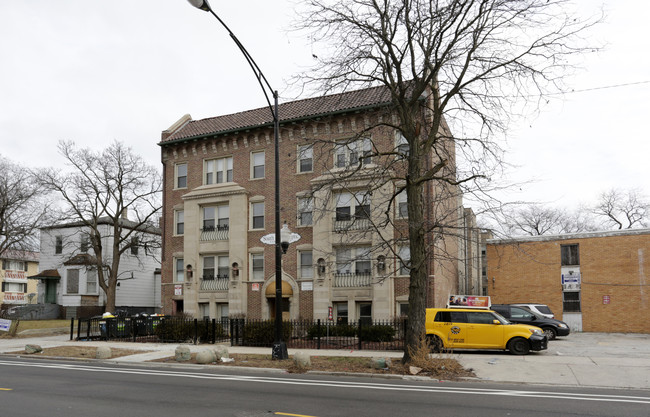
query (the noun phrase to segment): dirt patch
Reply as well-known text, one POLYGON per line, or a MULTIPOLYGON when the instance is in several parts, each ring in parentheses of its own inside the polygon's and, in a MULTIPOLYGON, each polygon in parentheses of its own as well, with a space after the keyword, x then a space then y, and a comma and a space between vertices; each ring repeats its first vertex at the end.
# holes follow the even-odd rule
MULTIPOLYGON (((267 368, 284 369, 291 373, 303 373, 309 371, 318 371, 338 373, 360 373, 406 375, 411 374, 408 366, 402 364, 399 358, 393 358, 386 368, 378 369, 373 366, 373 359, 365 357, 337 357, 311 356, 311 366, 307 368, 301 368, 295 365, 292 357, 285 361, 273 360, 270 355, 244 354, 231 354, 232 362, 214 362, 213 366, 233 366, 267 368)), ((474 377, 473 371, 464 369, 455 359, 441 358, 430 358, 417 375, 447 380, 455 380, 465 377, 474 377)), ((176 363, 173 356, 152 361, 155 362, 176 363)), ((196 363, 196 354, 192 354, 191 360, 182 363, 196 363)))
MULTIPOLYGON (((95 359, 97 348, 95 347, 73 346, 58 346, 60 347, 44 348, 42 352, 31 354, 27 354, 24 350, 20 351, 8 352, 12 354, 21 354, 38 357, 40 356, 55 357, 80 358, 88 358, 95 359)), ((127 349, 111 348, 111 358, 115 358, 132 355, 149 352, 146 350, 135 350, 127 349)))

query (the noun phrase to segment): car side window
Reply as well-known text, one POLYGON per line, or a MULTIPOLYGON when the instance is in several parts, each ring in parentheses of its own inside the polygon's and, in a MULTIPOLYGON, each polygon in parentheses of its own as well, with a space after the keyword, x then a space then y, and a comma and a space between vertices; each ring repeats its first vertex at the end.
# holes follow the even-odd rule
POLYGON ((451 322, 456 323, 467 323, 467 317, 465 312, 452 311, 451 313, 450 311, 451 318, 451 322))
POLYGON ((451 322, 450 312, 446 311, 439 311, 437 313, 434 321, 437 322, 451 322))
POLYGON ((481 312, 468 312, 467 315, 467 322, 469 323, 482 324, 493 324, 494 315, 493 317, 492 314, 481 312))
POLYGON ((530 319, 534 316, 531 313, 521 308, 516 307, 512 307, 511 310, 511 317, 515 319, 530 319))

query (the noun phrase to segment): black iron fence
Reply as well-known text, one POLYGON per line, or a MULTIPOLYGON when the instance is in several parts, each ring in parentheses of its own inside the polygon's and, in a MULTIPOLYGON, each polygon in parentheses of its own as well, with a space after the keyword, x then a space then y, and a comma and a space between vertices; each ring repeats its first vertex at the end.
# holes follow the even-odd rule
MULTIPOLYGON (((232 346, 248 346, 269 347, 273 345, 275 334, 275 322, 271 320, 227 319, 195 319, 182 316, 146 316, 142 317, 91 318, 78 320, 76 331, 76 340, 107 340, 141 342, 200 343, 215 343, 230 342, 232 346)), ((355 323, 337 324, 330 321, 310 321, 300 320, 283 322, 282 333, 288 348, 317 349, 393 350, 404 350, 405 319, 373 322, 361 321, 355 323)), ((74 319, 71 324, 71 340, 75 337, 74 319)))

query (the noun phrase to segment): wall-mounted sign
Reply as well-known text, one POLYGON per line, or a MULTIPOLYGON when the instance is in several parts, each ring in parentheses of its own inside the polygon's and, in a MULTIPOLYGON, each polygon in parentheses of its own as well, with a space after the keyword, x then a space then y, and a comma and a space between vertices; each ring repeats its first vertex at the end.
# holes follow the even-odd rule
POLYGON ((313 289, 313 282, 309 281, 307 282, 301 282, 301 290, 304 291, 312 291, 313 289))
POLYGON ((174 287, 174 295, 177 296, 182 296, 183 294, 183 285, 181 284, 176 284, 174 287))
POLYGON ((11 320, 0 319, 0 331, 4 331, 8 332, 10 330, 11 324, 11 320))
POLYGON ((253 283, 251 286, 252 291, 260 291, 260 284, 258 283, 253 283))
POLYGON ((581 280, 580 267, 561 267, 561 283, 564 291, 579 291, 581 288, 581 280))
POLYGON ((608 295, 603 295, 603 304, 610 304, 610 296, 608 295))

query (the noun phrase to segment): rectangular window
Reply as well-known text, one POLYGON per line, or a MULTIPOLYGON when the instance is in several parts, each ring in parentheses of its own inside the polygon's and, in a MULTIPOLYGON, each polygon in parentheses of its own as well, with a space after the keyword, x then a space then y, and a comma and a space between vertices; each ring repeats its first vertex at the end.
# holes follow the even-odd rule
POLYGON ((199 318, 205 319, 209 319, 210 318, 209 309, 209 303, 200 303, 198 304, 199 310, 199 318))
POLYGON ((176 188, 187 188, 187 163, 183 163, 181 164, 177 164, 176 167, 176 188))
POLYGON ((5 292, 20 293, 25 293, 27 290, 27 284, 21 283, 2 282, 1 292, 5 292))
POLYGON ((259 151, 257 152, 251 152, 251 178, 265 178, 265 151, 259 151))
POLYGON ((359 323, 365 325, 372 325, 372 303, 358 303, 358 311, 359 323))
POLYGON ((223 320, 227 320, 229 316, 229 305, 226 303, 217 303, 217 317, 223 321, 223 320))
POLYGON ((313 149, 312 145, 298 146, 298 170, 300 173, 305 172, 313 172, 313 149))
POLYGON ((222 279, 229 279, 229 256, 203 256, 203 280, 222 279))
POLYGON ((131 255, 137 256, 139 252, 139 241, 138 237, 132 237, 131 240, 130 251, 131 255))
POLYGON ((337 303, 334 303, 334 310, 336 315, 335 318, 337 325, 346 324, 348 324, 348 306, 347 302, 341 302, 337 303))
POLYGON ((264 229, 264 202, 260 202, 251 204, 252 220, 251 229, 264 229))
POLYGON ((252 280, 259 281, 264 281, 264 253, 258 253, 256 254, 251 254, 252 274, 252 280))
POLYGON ((79 294, 79 269, 70 269, 66 271, 66 294, 79 294))
POLYGON ((395 151, 399 157, 404 158, 408 156, 410 151, 410 147, 406 139, 402 134, 402 133, 398 131, 396 132, 395 151))
POLYGON ((218 206, 203 207, 203 231, 214 231, 215 229, 222 230, 227 229, 229 225, 229 205, 220 205, 218 206))
POLYGON ((337 194, 336 219, 338 221, 349 221, 355 219, 370 219, 370 199, 368 193, 365 191, 359 191, 354 193, 345 192, 337 194))
POLYGON ((351 142, 343 143, 336 145, 334 153, 335 159, 335 168, 344 168, 354 166, 371 164, 372 144, 370 138, 363 138, 351 142))
POLYGON ((313 199, 310 197, 303 197, 298 199, 298 215, 299 225, 304 226, 308 226, 313 224, 313 199))
POLYGON ((399 255, 400 259, 399 261, 400 265, 399 270, 399 275, 410 275, 410 248, 406 246, 399 247, 399 255))
POLYGON ((312 251, 299 251, 299 258, 300 266, 299 264, 300 272, 300 278, 305 279, 309 279, 313 278, 314 274, 313 256, 312 251))
POLYGON ((207 256, 203 257, 203 279, 206 280, 211 280, 215 279, 215 257, 213 256, 207 256))
POLYGON ((407 218, 408 216, 408 210, 407 195, 406 190, 402 190, 397 196, 397 201, 398 217, 401 218, 407 218))
POLYGON ((563 292, 563 310, 566 314, 566 312, 581 312, 581 302, 580 291, 574 291, 570 292, 563 292))
POLYGON ((89 294, 97 294, 97 277, 98 279, 97 271, 93 269, 88 269, 86 272, 86 293, 89 294))
POLYGON ((62 236, 56 236, 55 239, 55 254, 60 254, 62 253, 63 245, 63 240, 62 236))
POLYGON ((354 248, 340 248, 336 249, 336 270, 337 274, 369 275, 371 272, 370 247, 356 247, 354 248))
POLYGON ((233 157, 225 157, 216 159, 206 160, 204 164, 204 185, 219 184, 233 181, 233 157))
POLYGON ((176 211, 175 222, 175 231, 176 235, 183 235, 184 233, 184 211, 182 210, 178 210, 180 211, 176 211))
POLYGON ((89 235, 86 233, 82 233, 80 239, 80 252, 83 253, 87 253, 89 248, 89 235))
POLYGON ((579 244, 573 244, 569 245, 561 245, 561 266, 573 266, 580 265, 579 260, 579 244))
POLYGON ((185 280, 185 276, 184 259, 182 258, 177 258, 175 261, 175 281, 178 282, 184 282, 185 280))

